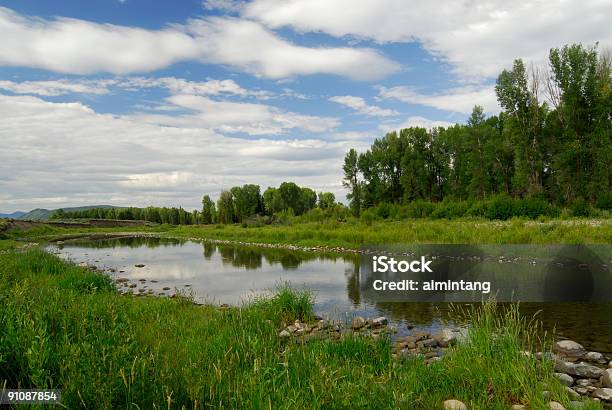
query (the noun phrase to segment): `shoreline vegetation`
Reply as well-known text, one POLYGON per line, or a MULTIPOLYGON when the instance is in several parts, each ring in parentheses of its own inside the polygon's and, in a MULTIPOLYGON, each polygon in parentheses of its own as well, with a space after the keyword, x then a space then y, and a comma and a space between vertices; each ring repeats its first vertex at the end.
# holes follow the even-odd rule
MULTIPOLYGON (((518 316, 515 305, 500 310, 491 302, 457 314, 468 315, 471 325, 465 340, 449 348, 441 359, 425 363, 421 356, 393 357, 394 347, 389 337, 372 338, 348 331, 337 338, 300 342, 281 333, 291 323, 313 323, 312 299, 309 293, 298 293, 281 286, 272 297, 253 300, 241 307, 220 308, 194 305, 186 296, 172 299, 150 297, 134 298, 118 295, 109 276, 68 263, 37 248, 22 252, 11 251, 0 255, 0 298, 3 308, 0 312, 0 380, 13 387, 62 388, 63 404, 70 408, 85 407, 108 408, 138 406, 142 408, 266 407, 297 408, 441 408, 446 400, 459 400, 474 409, 509 408, 513 405, 525 405, 532 409, 549 408, 549 402, 555 401, 569 408, 577 404, 553 373, 553 362, 523 352, 550 349, 550 341, 538 325, 518 316)), ((580 408, 597 410, 602 405, 587 399, 580 408)))

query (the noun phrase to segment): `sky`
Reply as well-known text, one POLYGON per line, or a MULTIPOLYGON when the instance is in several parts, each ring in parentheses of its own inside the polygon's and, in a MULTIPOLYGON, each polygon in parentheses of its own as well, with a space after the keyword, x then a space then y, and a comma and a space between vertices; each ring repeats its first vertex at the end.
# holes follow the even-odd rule
POLYGON ((612 1, 593 0, 509 1, 493 0, 413 0, 254 0, 249 2, 226 0, 56 0, 0 1, 0 212, 101 204, 124 206, 181 206, 187 209, 198 208, 204 193, 216 199, 221 190, 248 183, 260 184, 262 190, 288 180, 321 191, 332 191, 339 200, 345 200, 341 168, 344 155, 351 148, 362 151, 387 132, 411 126, 434 127, 464 122, 476 103, 491 115, 500 112, 493 89, 497 75, 517 58, 545 69, 549 48, 580 42, 605 48, 612 44, 612 1))

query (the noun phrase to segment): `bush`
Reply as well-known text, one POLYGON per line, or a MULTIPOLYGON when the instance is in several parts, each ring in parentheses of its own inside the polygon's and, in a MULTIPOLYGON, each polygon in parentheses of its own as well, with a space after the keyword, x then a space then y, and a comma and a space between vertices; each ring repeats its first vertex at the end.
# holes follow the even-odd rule
POLYGON ((373 208, 369 208, 369 209, 364 210, 361 214, 360 218, 366 225, 371 226, 374 220, 378 219, 377 218, 376 214, 373 208))
POLYGON ((433 203, 421 200, 417 200, 410 203, 405 207, 404 212, 406 217, 411 218, 425 218, 430 216, 436 207, 433 203))
POLYGON ((468 209, 468 204, 464 201, 454 201, 450 200, 448 201, 444 201, 436 205, 435 210, 431 214, 431 218, 444 219, 452 219, 462 217, 465 215, 468 209))
POLYGON ((514 212, 514 216, 525 216, 531 219, 536 219, 540 216, 546 216, 555 217, 559 215, 559 209, 549 204, 546 200, 539 198, 525 198, 523 199, 515 200, 514 212))
POLYGON ((596 207, 603 210, 612 210, 612 194, 608 193, 600 196, 597 200, 595 204, 596 207))
POLYGON ((486 216, 490 219, 506 220, 512 217, 514 213, 514 208, 512 199, 506 195, 497 195, 488 201, 487 212, 486 216))
POLYGON ((577 217, 586 217, 590 216, 591 212, 589 205, 587 204, 585 200, 581 198, 575 202, 574 203, 571 208, 572 214, 572 216, 577 217))
POLYGON ((488 205, 486 201, 482 201, 478 200, 471 203, 471 204, 467 210, 465 215, 467 216, 480 217, 486 217, 487 215, 488 209, 488 205))

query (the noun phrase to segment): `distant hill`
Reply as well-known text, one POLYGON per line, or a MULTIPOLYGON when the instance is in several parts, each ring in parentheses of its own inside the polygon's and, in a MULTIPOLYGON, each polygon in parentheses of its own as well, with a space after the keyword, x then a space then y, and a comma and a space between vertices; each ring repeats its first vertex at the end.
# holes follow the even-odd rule
POLYGON ((17 212, 9 213, 0 213, 0 218, 7 218, 18 219, 22 216, 26 214, 26 212, 20 211, 15 211, 17 212))
MULTIPOLYGON (((42 220, 48 220, 50 216, 56 209, 51 210, 38 208, 26 213, 22 214, 21 216, 14 219, 27 220, 39 221, 42 220)), ((79 211, 86 210, 94 208, 116 208, 115 206, 107 205, 96 205, 92 206, 74 207, 58 208, 68 212, 79 211)))

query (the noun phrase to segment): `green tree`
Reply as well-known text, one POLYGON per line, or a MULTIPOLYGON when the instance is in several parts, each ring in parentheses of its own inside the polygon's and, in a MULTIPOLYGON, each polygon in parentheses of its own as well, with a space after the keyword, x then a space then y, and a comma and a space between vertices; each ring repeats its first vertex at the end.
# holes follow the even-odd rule
POLYGON ((204 224, 211 224, 215 222, 216 217, 216 213, 215 204, 212 200, 209 195, 205 195, 202 199, 202 203, 201 222, 204 224))
POLYGON ((231 191, 222 191, 219 198, 217 202, 217 214, 218 222, 224 224, 230 224, 235 222, 235 210, 233 197, 231 191))
POLYGON ((318 195, 318 207, 323 210, 333 208, 335 204, 335 196, 333 193, 329 192, 320 192, 318 195))
POLYGON ((359 161, 357 153, 354 149, 350 149, 346 156, 345 156, 343 168, 344 175, 343 184, 350 191, 347 197, 350 202, 350 209, 355 216, 359 216, 361 209, 361 188, 359 178, 358 180, 359 170, 358 161, 359 161))

